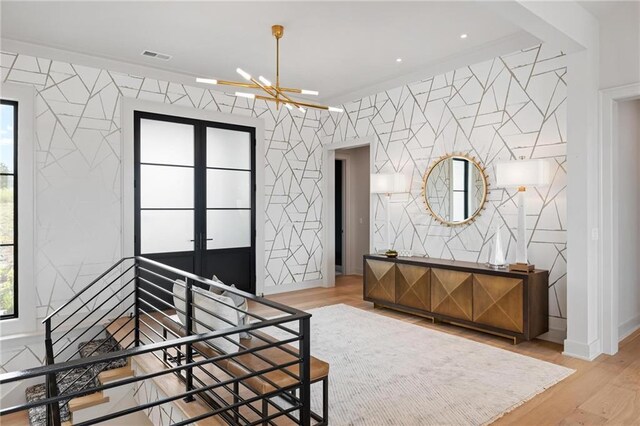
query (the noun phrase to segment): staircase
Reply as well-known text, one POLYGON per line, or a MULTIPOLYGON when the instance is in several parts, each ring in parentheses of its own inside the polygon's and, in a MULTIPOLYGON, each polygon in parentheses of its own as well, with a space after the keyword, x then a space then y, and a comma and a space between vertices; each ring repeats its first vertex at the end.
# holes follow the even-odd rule
POLYGON ((0 423, 27 424, 42 426, 56 426, 87 423, 98 423, 127 426, 157 424, 237 425, 241 419, 246 424, 272 423, 276 418, 307 426, 312 418, 310 407, 310 314, 238 290, 137 255, 119 260, 44 319, 45 365, 24 370, 0 373, 0 386, 13 386, 26 380, 37 384, 26 389, 26 403, 0 408, 0 423), (204 308, 194 303, 194 294, 203 295, 202 289, 211 287, 237 295, 269 310, 274 317, 264 317, 208 295, 206 303, 225 306, 254 319, 249 324, 238 325, 204 308), (234 337, 248 332, 257 337, 261 328, 278 327, 289 334, 287 339, 260 339, 265 343, 257 348, 237 342, 238 352, 225 353, 217 350, 216 343, 222 340, 234 342, 234 337), (298 364, 303 374, 298 374, 291 386, 283 387, 277 384, 267 393, 253 388, 249 382, 278 370, 286 371, 298 364), (266 358, 263 351, 297 341, 302 348, 291 361, 266 358), (166 326, 162 321, 178 309, 184 310, 186 335, 182 336, 166 326), (211 327, 204 324, 206 331, 195 333, 192 328, 205 320, 193 317, 197 309, 226 322, 231 326, 211 327), (185 288, 182 308, 173 303, 172 287, 177 284, 185 288), (267 363, 257 368, 244 366, 246 359, 256 357, 267 363), (227 366, 229 362, 239 363, 242 371, 232 373, 227 366), (299 396, 288 395, 286 407, 281 401, 287 393, 296 389, 299 396), (166 355, 182 353, 181 361, 175 362, 166 355), (169 295, 169 302, 157 295, 169 295), (214 350, 204 356, 206 348, 214 350), (164 308, 157 306, 162 301, 164 308))
MULTIPOLYGON (((94 389, 102 384, 128 377, 134 376, 130 366, 124 357, 110 362, 99 363, 89 367, 76 368, 56 375, 60 396, 73 392, 87 390, 84 395, 60 402, 60 412, 62 424, 71 425, 74 421, 78 423, 96 417, 96 411, 103 412, 107 411, 109 406, 119 402, 133 390, 133 385, 96 392, 94 389)), ((120 346, 109 334, 108 337, 79 343, 78 347, 79 357, 84 358, 122 350, 120 346)), ((29 423, 33 426, 46 426, 47 411, 45 406, 38 406, 28 410, 29 423)), ((42 383, 27 388, 25 392, 27 402, 39 401, 46 398, 46 385, 42 383)), ((134 402, 131 397, 128 402, 134 402)))

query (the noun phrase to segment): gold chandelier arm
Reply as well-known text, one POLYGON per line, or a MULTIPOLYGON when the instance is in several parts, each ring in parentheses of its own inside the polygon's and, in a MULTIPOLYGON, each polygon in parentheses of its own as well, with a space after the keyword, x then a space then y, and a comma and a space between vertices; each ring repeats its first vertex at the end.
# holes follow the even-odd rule
MULTIPOLYGON (((305 102, 301 102, 294 100, 289 100, 289 104, 293 106, 299 107, 299 106, 318 109, 323 110, 328 110, 330 107, 305 102)), ((282 103, 283 101, 274 97, 268 97, 260 95, 256 95, 255 98, 261 100, 276 102, 282 103)))
POLYGON ((300 94, 302 93, 302 89, 291 88, 287 88, 281 87, 278 89, 282 92, 296 93, 300 94))
MULTIPOLYGON (((274 87, 274 88, 278 94, 279 94, 284 98, 291 104, 300 106, 302 104, 301 103, 292 99, 282 91, 282 89, 278 87, 274 87)), ((315 105, 314 108, 317 108, 315 105)))
POLYGON ((219 85, 223 85, 239 87, 246 88, 256 89, 260 88, 260 86, 256 84, 247 83, 230 81, 222 80, 217 80, 217 84, 219 85))
POLYGON ((272 86, 266 86, 261 83, 253 78, 251 78, 251 81, 255 84, 270 95, 276 98, 277 98, 277 93, 277 89, 272 86), (271 89, 274 89, 276 92, 272 92, 271 89))

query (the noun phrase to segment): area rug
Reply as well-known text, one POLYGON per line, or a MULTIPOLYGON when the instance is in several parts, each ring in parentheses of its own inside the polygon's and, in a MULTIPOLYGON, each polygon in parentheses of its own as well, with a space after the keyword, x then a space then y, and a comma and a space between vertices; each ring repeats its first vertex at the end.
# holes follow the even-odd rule
MULTIPOLYGON (((339 304, 311 310, 311 349, 313 355, 330 363, 330 394, 329 417, 331 425, 480 425, 490 423, 573 373, 574 370, 445 333, 422 327, 345 305, 339 304)), ((321 386, 315 384, 312 390, 312 409, 321 414, 321 386)), ((269 329, 269 334, 279 337, 286 337, 278 329, 269 329)))

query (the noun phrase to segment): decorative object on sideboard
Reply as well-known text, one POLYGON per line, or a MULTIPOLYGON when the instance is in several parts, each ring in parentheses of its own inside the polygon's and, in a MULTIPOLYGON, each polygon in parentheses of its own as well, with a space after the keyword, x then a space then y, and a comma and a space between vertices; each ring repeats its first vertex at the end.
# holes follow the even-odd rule
POLYGON ((422 197, 428 211, 437 221, 447 226, 454 226, 466 224, 473 222, 485 207, 489 184, 485 168, 473 157, 463 153, 445 154, 434 162, 424 175, 422 189, 422 197))
POLYGON ((409 192, 409 181, 405 175, 401 173, 391 173, 387 174, 372 174, 370 178, 370 192, 374 194, 384 194, 386 199, 385 213, 386 219, 386 241, 388 250, 392 250, 391 238, 390 201, 392 194, 405 193, 409 192))
POLYGON ((280 40, 284 35, 284 27, 281 25, 272 25, 272 34, 276 40, 276 78, 275 85, 270 81, 261 75, 257 79, 253 77, 248 73, 240 68, 236 68, 236 72, 248 82, 239 82, 222 80, 210 78, 197 78, 195 82, 206 84, 231 86, 246 89, 256 89, 261 90, 262 95, 246 92, 235 92, 235 96, 251 99, 255 99, 275 102, 277 110, 281 104, 290 110, 297 109, 304 114, 307 108, 311 108, 341 113, 343 109, 338 107, 326 106, 290 98, 289 93, 318 96, 318 92, 314 90, 310 90, 284 87, 280 86, 280 40))
POLYGON ((498 223, 496 223, 493 241, 491 247, 490 252, 490 256, 487 265, 495 269, 505 269, 507 265, 504 251, 503 247, 501 231, 501 225, 498 223))
POLYGON ((398 257, 398 252, 394 250, 388 250, 385 252, 385 256, 388 258, 394 258, 398 257))
POLYGON ((496 186, 502 188, 518 188, 518 226, 516 256, 516 262, 510 265, 511 270, 530 272, 536 267, 528 262, 526 233, 526 212, 525 195, 527 187, 537 187, 549 185, 551 181, 551 165, 548 160, 540 159, 532 159, 526 160, 522 156, 520 160, 504 162, 500 162, 496 164, 496 186))

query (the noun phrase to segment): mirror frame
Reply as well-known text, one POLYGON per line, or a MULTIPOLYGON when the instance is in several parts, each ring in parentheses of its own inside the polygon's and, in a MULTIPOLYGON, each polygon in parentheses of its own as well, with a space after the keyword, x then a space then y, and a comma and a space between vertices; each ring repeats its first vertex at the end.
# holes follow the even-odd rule
POLYGON ((431 216, 437 221, 444 225, 449 227, 454 226, 458 226, 472 223, 482 212, 486 207, 487 198, 489 193, 489 185, 487 172, 485 167, 474 157, 464 153, 454 153, 456 152, 443 155, 432 163, 423 176, 421 195, 423 202, 431 216), (451 158, 459 158, 467 160, 471 163, 480 171, 485 188, 483 196, 478 208, 470 217, 463 221, 456 222, 452 221, 448 221, 442 218, 434 212, 429 204, 427 197, 427 181, 430 175, 440 163, 451 158))

